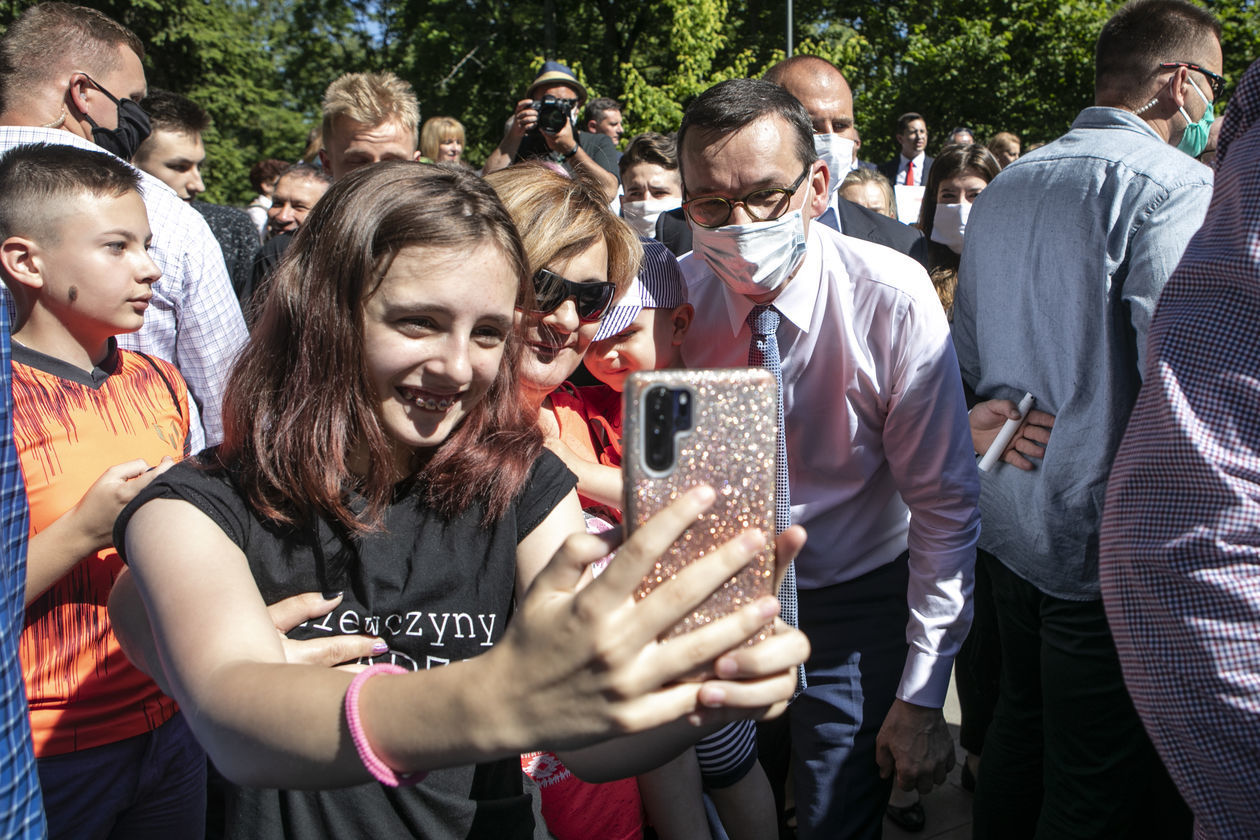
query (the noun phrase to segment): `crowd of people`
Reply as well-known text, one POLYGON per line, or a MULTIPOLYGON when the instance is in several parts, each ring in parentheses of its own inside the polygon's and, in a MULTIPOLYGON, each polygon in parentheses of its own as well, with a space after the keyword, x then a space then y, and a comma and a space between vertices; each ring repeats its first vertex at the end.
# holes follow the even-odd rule
POLYGON ((189 98, 146 86, 143 43, 104 13, 57 1, 30 6, 0 38, 0 268, 8 317, 0 320, 0 586, 6 626, 0 634, 0 836, 19 838, 699 838, 879 838, 886 819, 914 832, 931 820, 918 796, 947 781, 957 749, 941 710, 952 678, 961 702, 962 785, 973 792, 975 838, 1250 838, 1260 833, 1259 777, 1260 439, 1256 359, 1259 70, 1252 68, 1216 122, 1225 87, 1220 22, 1186 0, 1132 0, 1097 35, 1095 100, 1059 139, 1030 151, 1009 131, 984 143, 960 125, 935 149, 921 113, 898 117, 895 155, 878 165, 861 160, 851 90, 841 71, 820 57, 792 56, 757 78, 720 81, 687 104, 676 132, 627 136, 620 103, 590 94, 567 65, 548 60, 517 102, 481 171, 464 161, 465 128, 448 115, 424 120, 412 87, 392 73, 348 73, 329 84, 303 161, 259 160, 244 209, 202 201, 209 114, 189 98), (751 528, 644 595, 639 584, 727 488, 696 486, 624 533, 622 391, 636 370, 763 367, 776 382, 775 533, 751 528), (669 641, 669 630, 771 543, 778 591, 669 641))

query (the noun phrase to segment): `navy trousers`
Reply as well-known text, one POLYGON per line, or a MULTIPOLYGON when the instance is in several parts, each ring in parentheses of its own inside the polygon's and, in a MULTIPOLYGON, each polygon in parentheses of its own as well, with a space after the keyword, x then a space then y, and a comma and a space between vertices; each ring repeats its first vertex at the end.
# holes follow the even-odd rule
POLYGON ((789 706, 799 840, 842 840, 881 837, 883 816, 893 780, 880 778, 875 758, 875 739, 894 700, 907 655, 907 554, 853 581, 799 593, 800 626, 810 639, 812 652, 806 667, 809 688, 789 706))
POLYGON ((173 717, 151 732, 95 748, 38 759, 38 771, 43 791, 50 840, 196 840, 204 835, 206 807, 206 757, 180 712, 173 717))

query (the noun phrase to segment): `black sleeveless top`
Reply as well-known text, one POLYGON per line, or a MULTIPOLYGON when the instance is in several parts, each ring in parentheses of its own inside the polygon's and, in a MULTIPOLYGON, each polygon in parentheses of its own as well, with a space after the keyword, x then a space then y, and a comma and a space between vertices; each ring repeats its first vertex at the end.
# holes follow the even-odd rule
MULTIPOLYGON (((331 615, 302 624, 289 633, 290 638, 307 639, 336 634, 372 634, 389 642, 390 651, 372 659, 418 671, 473 657, 490 649, 502 636, 513 606, 517 544, 539 525, 577 482, 557 457, 545 450, 534 465, 528 482, 504 516, 486 528, 481 526, 483 507, 475 506, 454 520, 445 520, 426 506, 414 487, 400 489, 386 512, 384 529, 357 538, 321 518, 301 528, 282 526, 260 519, 248 506, 229 469, 199 469, 184 462, 159 477, 122 512, 115 527, 115 544, 122 546, 126 525, 137 507, 154 498, 179 498, 207 514, 242 550, 267 604, 301 592, 344 591, 343 600, 331 615)), ((538 792, 514 756, 487 764, 434 771, 417 787, 393 789, 374 783, 333 791, 292 791, 233 787, 228 796, 227 837, 254 840, 261 838, 481 838, 534 840, 549 837, 539 811, 538 792)))

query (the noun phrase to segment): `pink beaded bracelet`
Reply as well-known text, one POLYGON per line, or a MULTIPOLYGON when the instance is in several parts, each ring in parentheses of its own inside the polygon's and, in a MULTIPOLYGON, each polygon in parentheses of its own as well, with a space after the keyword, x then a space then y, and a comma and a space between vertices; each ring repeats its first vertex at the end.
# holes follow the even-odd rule
POLYGON ((375 664, 357 674, 352 681, 345 697, 345 714, 350 733, 359 755, 365 767, 378 782, 390 787, 401 787, 414 786, 425 779, 427 772, 401 773, 394 770, 384 763, 376 754, 368 741, 363 729, 358 706, 359 693, 368 679, 381 674, 400 674, 407 673, 406 669, 391 664, 375 664))

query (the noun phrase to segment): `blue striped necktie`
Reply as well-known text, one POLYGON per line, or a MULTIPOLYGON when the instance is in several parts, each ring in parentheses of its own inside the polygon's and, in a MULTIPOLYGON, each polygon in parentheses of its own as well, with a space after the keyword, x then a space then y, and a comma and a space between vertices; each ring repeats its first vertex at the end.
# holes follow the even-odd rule
MULTIPOLYGON (((779 311, 769 304, 754 306, 746 319, 752 333, 748 361, 749 366, 765 368, 773 374, 777 388, 777 411, 778 433, 776 439, 776 505, 775 516, 776 534, 781 533, 791 525, 790 495, 784 414, 782 373, 777 334, 777 329, 781 319, 779 311)), ((789 568, 780 588, 781 616, 784 622, 794 627, 798 627, 796 577, 793 563, 789 568)))

